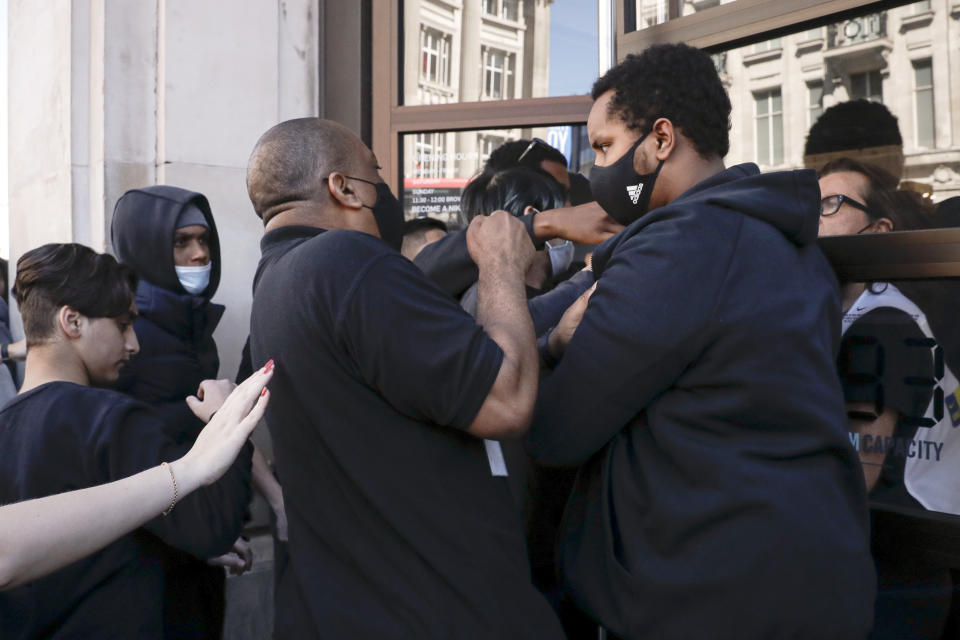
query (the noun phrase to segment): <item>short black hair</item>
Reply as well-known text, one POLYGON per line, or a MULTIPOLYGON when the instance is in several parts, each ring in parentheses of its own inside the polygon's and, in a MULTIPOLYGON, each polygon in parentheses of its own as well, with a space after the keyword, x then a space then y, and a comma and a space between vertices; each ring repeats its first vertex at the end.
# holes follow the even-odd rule
POLYGON ((520 139, 513 141, 505 142, 492 151, 484 166, 484 173, 495 173, 521 164, 520 157, 524 155, 522 165, 534 168, 541 168, 542 161, 550 161, 560 163, 565 167, 569 164, 562 152, 542 141, 532 144, 532 140, 520 139), (530 151, 523 155, 529 147, 530 151))
POLYGON ((832 152, 857 150, 868 148, 903 144, 897 119, 884 104, 862 99, 839 103, 825 110, 809 130, 804 149, 804 156, 832 152))
POLYGON ((446 233, 448 229, 447 225, 442 221, 434 218, 426 217, 419 217, 405 221, 403 228, 403 235, 405 236, 422 231, 426 231, 432 229, 439 229, 446 233))
POLYGON ((723 158, 729 152, 729 139, 731 104, 712 60, 707 54, 691 46, 677 43, 652 45, 640 54, 631 54, 622 62, 609 70, 593 84, 592 95, 594 101, 610 90, 615 91, 609 106, 609 113, 618 117, 631 129, 642 135, 650 131, 655 121, 661 117, 669 119, 693 145, 699 155, 705 158, 716 156, 723 158))
POLYGON ((561 185, 548 173, 542 169, 523 166, 516 166, 491 174, 482 174, 468 184, 461 197, 461 214, 468 222, 478 215, 488 215, 498 210, 505 210, 515 216, 521 216, 527 206, 532 206, 540 211, 562 207, 564 203, 564 194, 561 185))
POLYGON ((60 244, 51 243, 24 253, 17 262, 17 272, 13 290, 22 317, 28 346, 40 344, 54 335, 58 310, 64 306, 69 306, 89 318, 118 317, 128 313, 135 296, 137 277, 134 270, 108 254, 100 254, 85 246, 76 243, 60 244))
POLYGON ((938 227, 960 227, 960 196, 956 196, 940 201, 937 206, 938 227))
POLYGON ((273 214, 272 210, 289 202, 317 200, 326 192, 324 179, 333 171, 348 173, 354 169, 360 159, 356 157, 355 134, 339 123, 314 117, 286 120, 271 128, 260 137, 248 161, 247 182, 248 193, 256 214, 266 223, 273 214))

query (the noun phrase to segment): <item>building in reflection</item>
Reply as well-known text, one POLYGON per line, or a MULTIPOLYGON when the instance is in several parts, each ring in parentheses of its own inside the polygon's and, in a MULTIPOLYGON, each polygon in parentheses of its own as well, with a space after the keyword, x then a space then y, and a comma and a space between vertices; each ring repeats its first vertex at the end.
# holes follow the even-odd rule
MULTIPOLYGON (((403 4, 404 22, 404 72, 403 103, 415 105, 514 99, 548 95, 549 63, 550 6, 554 0, 405 0, 403 4)), ((509 129, 495 132, 432 132, 407 135, 403 138, 406 211, 409 216, 429 214, 444 219, 458 210, 459 191, 470 176, 477 172, 490 152, 505 141, 520 137, 521 131, 509 129)))
POLYGON ((807 131, 825 109, 844 101, 862 98, 883 103, 898 118, 904 149, 905 164, 903 178, 931 192, 936 200, 960 194, 960 50, 954 44, 960 41, 960 7, 949 0, 930 0, 874 13, 730 51, 714 56, 729 91, 733 108, 729 162, 753 160, 765 170, 803 166, 803 153, 807 131))

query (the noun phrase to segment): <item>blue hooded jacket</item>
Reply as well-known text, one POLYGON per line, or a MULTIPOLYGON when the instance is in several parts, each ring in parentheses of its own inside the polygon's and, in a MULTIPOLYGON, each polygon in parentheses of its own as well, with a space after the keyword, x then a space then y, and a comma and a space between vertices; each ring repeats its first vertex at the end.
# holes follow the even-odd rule
POLYGON ((182 424, 184 438, 193 438, 202 425, 186 405, 185 397, 196 394, 200 381, 217 377, 219 366, 217 349, 212 335, 224 312, 224 306, 210 302, 219 284, 221 263, 219 239, 208 201, 202 194, 166 185, 159 185, 128 191, 117 201, 112 222, 112 243, 118 259, 134 268, 140 279, 136 294, 136 303, 139 314, 134 326, 141 349, 122 370, 117 389, 153 406, 172 424, 182 424), (178 216, 189 203, 197 206, 203 213, 210 230, 209 244, 212 263, 210 283, 201 295, 188 294, 180 283, 174 267, 173 240, 178 216))
POLYGON ((848 440, 844 404, 835 366, 841 315, 838 284, 829 264, 817 246, 819 186, 812 170, 761 174, 754 164, 736 165, 698 184, 668 204, 645 215, 594 251, 593 267, 599 283, 582 320, 556 369, 542 381, 527 445, 532 456, 543 464, 582 465, 561 526, 559 561, 564 586, 579 607, 616 634, 629 638, 865 638, 873 617, 875 577, 869 550, 866 494, 860 463, 848 440))

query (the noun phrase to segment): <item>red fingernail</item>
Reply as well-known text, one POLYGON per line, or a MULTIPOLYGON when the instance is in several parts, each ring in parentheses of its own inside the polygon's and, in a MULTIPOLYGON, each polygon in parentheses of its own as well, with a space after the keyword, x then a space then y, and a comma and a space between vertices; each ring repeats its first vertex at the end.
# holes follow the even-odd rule
POLYGON ((266 364, 264 367, 264 373, 268 373, 274 368, 275 364, 273 359, 270 359, 266 364))
POLYGON ((262 397, 266 396, 268 392, 267 388, 264 388, 261 393, 260 396, 262 397))

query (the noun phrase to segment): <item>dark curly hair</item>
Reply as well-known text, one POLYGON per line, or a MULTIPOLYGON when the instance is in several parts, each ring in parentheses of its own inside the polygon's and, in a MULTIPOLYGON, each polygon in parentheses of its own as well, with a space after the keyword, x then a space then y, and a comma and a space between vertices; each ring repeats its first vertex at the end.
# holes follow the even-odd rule
POLYGON ((119 317, 128 313, 134 298, 138 280, 133 268, 117 262, 110 254, 100 254, 85 246, 74 243, 64 244, 47 244, 27 252, 19 258, 13 292, 21 313, 28 346, 41 344, 54 335, 56 328, 56 315, 61 306, 69 306, 89 318, 119 317))
POLYGON ((618 117, 631 129, 642 134, 648 132, 659 117, 667 118, 691 141, 700 156, 707 158, 715 155, 721 158, 728 154, 731 104, 714 64, 708 55, 697 49, 684 44, 661 44, 651 46, 639 55, 631 54, 621 63, 607 71, 593 86, 592 95, 594 101, 611 89, 616 91, 609 105, 609 113, 618 117))
POLYGON ((825 110, 809 130, 804 149, 804 155, 810 155, 831 152, 859 150, 872 147, 903 144, 897 118, 883 104, 861 99, 839 103, 825 110))

